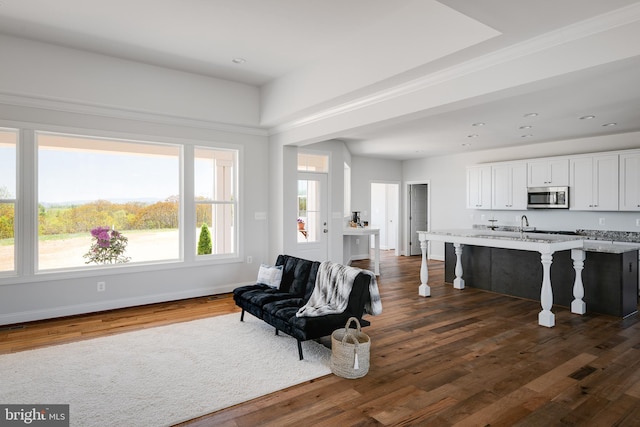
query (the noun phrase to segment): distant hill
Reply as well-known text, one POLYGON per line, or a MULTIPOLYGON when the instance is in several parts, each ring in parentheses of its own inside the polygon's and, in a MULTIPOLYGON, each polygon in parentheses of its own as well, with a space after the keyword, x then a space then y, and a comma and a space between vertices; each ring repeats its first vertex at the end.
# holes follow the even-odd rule
MULTIPOLYGON (((105 200, 103 199, 97 199, 93 200, 78 200, 62 202, 42 202, 39 204, 47 208, 57 208, 64 207, 79 206, 95 202, 99 200, 105 200)), ((107 201, 115 204, 132 203, 141 203, 145 205, 149 205, 155 203, 166 200, 167 199, 151 198, 138 198, 132 199, 123 198, 119 199, 112 199, 107 201)))

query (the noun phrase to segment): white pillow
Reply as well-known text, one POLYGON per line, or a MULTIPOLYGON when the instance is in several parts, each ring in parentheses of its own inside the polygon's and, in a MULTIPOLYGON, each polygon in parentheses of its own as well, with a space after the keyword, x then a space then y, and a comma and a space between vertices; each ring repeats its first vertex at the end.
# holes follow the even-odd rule
POLYGON ((263 264, 260 267, 257 280, 257 283, 263 284, 267 285, 271 287, 278 288, 281 282, 282 278, 283 270, 283 266, 270 266, 263 264))

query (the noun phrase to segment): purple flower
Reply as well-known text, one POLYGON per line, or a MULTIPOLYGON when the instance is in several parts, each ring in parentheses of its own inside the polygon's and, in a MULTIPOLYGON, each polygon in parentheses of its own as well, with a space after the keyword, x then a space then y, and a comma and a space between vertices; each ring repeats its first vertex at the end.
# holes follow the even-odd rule
POLYGON ((112 228, 99 226, 91 230, 91 234, 94 240, 90 248, 89 252, 83 256, 89 259, 86 263, 94 262, 98 264, 115 263, 124 263, 129 262, 130 258, 123 255, 128 239, 119 232, 112 228))
POLYGON ((91 230, 91 235, 94 237, 98 238, 101 233, 107 232, 107 234, 110 229, 107 227, 103 227, 99 226, 101 227, 97 227, 91 230))

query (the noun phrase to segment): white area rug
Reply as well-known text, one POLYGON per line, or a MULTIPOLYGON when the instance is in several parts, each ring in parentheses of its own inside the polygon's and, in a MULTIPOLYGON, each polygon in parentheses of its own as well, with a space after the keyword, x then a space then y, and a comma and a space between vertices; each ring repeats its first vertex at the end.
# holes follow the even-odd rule
POLYGON ((70 404, 71 426, 153 426, 170 425, 328 374, 331 350, 316 342, 303 342, 304 361, 299 361, 296 340, 283 334, 275 337, 274 328, 248 314, 240 323, 240 313, 231 314, 62 345, 0 356, 0 402, 4 404, 70 404))

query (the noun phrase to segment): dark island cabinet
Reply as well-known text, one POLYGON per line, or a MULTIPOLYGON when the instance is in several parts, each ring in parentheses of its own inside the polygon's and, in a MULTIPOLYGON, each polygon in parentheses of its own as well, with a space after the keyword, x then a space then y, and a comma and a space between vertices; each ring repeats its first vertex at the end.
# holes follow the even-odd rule
MULTIPOLYGON (((462 255, 463 278, 466 286, 482 289, 502 294, 539 301, 542 279, 542 268, 539 252, 476 246, 464 245, 462 255)), ((621 253, 611 253, 587 251, 582 275, 585 292, 584 300, 588 311, 620 317, 626 317, 637 312, 638 302, 638 251, 629 251, 621 253)), ((573 286, 575 275, 570 251, 560 251, 553 254, 553 262, 551 266, 551 278, 554 304, 570 308, 573 298, 573 286)), ((453 283, 456 257, 452 243, 445 243, 445 282, 453 283)))

